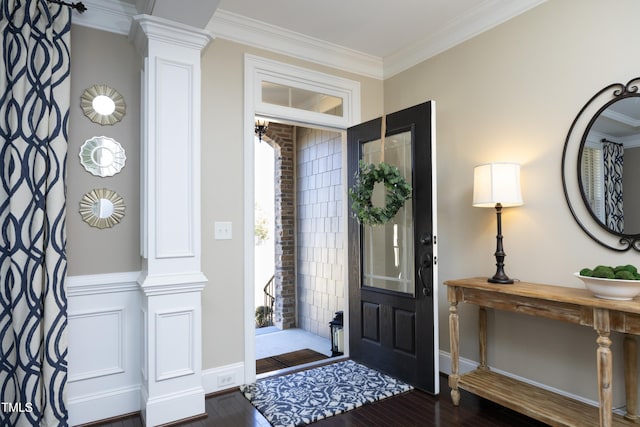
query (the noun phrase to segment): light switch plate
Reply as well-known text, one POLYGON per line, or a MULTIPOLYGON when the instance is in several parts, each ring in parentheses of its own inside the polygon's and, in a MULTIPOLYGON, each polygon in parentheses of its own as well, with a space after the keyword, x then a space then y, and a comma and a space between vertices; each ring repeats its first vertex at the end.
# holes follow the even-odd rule
POLYGON ((214 224, 215 231, 214 234, 214 238, 217 240, 225 240, 232 239, 232 222, 222 221, 216 221, 214 224))

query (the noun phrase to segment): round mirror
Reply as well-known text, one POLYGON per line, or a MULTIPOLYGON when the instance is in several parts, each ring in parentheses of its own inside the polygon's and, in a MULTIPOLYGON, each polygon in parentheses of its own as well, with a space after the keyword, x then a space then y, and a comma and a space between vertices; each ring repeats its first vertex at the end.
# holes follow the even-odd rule
POLYGON ((583 137, 579 161, 580 167, 580 181, 583 199, 595 220, 611 232, 635 235, 640 233, 640 162, 640 94, 619 99, 605 105, 601 112, 597 114, 583 137))
POLYGON ((85 116, 94 122, 103 125, 112 125, 120 121, 124 117, 126 109, 126 105, 122 96, 119 92, 107 85, 95 85, 85 90, 81 97, 81 107, 85 116))
POLYGON ((633 249, 640 251, 640 95, 638 91, 639 77, 626 84, 616 83, 606 87, 594 95, 580 111, 569 130, 563 151, 562 166, 563 187, 570 210, 579 225, 588 236, 605 247, 618 251, 633 249))
POLYGON ((102 229, 112 227, 120 222, 124 216, 125 206, 123 198, 113 191, 108 189, 95 189, 84 195, 80 202, 80 214, 83 220, 91 226, 102 229))
POLYGON ((79 154, 81 164, 86 170, 94 175, 102 177, 112 176, 120 172, 125 165, 126 159, 125 151, 121 145, 113 139, 103 136, 96 136, 89 139, 81 146, 79 154))

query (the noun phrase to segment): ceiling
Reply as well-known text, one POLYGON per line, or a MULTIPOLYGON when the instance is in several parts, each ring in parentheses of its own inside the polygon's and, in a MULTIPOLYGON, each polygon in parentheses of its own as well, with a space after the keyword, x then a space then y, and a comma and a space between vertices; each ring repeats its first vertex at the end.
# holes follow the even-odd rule
MULTIPOLYGON (((89 10, 73 23, 95 27, 103 26, 108 18, 117 14, 132 15, 143 13, 209 30, 214 36, 251 45, 353 72, 378 78, 386 78, 494 27, 542 3, 547 0, 326 0, 320 1, 296 0, 83 0, 89 10), (100 12, 109 8, 111 15, 99 16, 100 12)), ((128 32, 125 22, 121 22, 120 32, 128 32)))
MULTIPOLYGON (((505 12, 511 16, 513 3, 521 2, 488 0, 339 0, 308 1, 300 0, 220 0, 219 9, 250 18, 324 41, 378 57, 384 58, 420 41, 434 39, 438 34, 454 30, 459 23, 471 20, 484 20, 498 17, 505 12)), ((521 3, 525 10, 531 7, 532 1, 521 3)))

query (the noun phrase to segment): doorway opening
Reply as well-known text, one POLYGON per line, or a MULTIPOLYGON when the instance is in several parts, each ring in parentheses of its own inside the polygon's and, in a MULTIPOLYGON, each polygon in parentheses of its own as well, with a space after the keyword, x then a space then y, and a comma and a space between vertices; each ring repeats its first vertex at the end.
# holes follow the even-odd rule
POLYGON ((338 313, 346 309, 345 269, 346 247, 343 213, 342 151, 343 133, 336 131, 271 121, 263 135, 255 138, 254 157, 255 254, 254 261, 255 286, 256 366, 257 374, 322 360, 333 355, 330 324, 338 313))
MULTIPOLYGON (((277 329, 280 317, 284 325, 286 319, 293 318, 294 322, 289 329, 282 329, 277 333, 289 333, 293 330, 316 332, 328 337, 330 329, 329 319, 321 313, 328 308, 330 299, 315 289, 303 296, 306 276, 311 277, 314 286, 329 288, 333 286, 324 275, 328 274, 331 281, 338 274, 336 268, 331 268, 329 258, 336 252, 336 262, 342 265, 341 281, 336 284, 337 292, 347 284, 347 250, 336 245, 344 243, 347 223, 346 185, 346 129, 356 123, 360 123, 360 82, 245 53, 244 62, 245 89, 244 96, 244 214, 245 223, 244 244, 245 273, 244 280, 244 324, 245 335, 244 370, 246 383, 255 381, 257 348, 263 344, 257 342, 255 323, 255 286, 254 207, 255 196, 254 181, 255 137, 254 128, 256 116, 270 120, 271 131, 266 136, 273 139, 274 124, 293 126, 290 133, 299 139, 302 127, 308 126, 315 132, 331 131, 339 136, 341 167, 339 189, 312 187, 326 179, 331 179, 331 174, 325 171, 321 174, 320 164, 329 164, 318 155, 319 148, 309 148, 311 165, 302 165, 303 154, 299 144, 290 154, 295 161, 289 173, 294 197, 292 201, 294 216, 286 219, 291 225, 283 230, 291 234, 293 241, 293 253, 275 253, 274 257, 293 260, 293 278, 286 288, 284 277, 280 285, 278 272, 274 270, 274 296, 273 323, 277 329), (329 217, 303 217, 300 212, 329 212, 330 200, 340 207, 339 236, 334 232, 312 228, 331 222, 329 217), (296 174, 305 168, 315 174, 304 185, 296 174), (303 302, 312 304, 307 322, 303 302), (319 200, 331 193, 335 199, 319 200), (336 247, 326 243, 335 238, 336 247), (317 206, 306 205, 313 200, 317 206), (279 302, 278 291, 282 297, 279 302)), ((342 325, 344 354, 349 355, 349 316, 345 310, 342 325)), ((347 308, 348 294, 345 289, 339 296, 343 299, 343 311, 347 308)))

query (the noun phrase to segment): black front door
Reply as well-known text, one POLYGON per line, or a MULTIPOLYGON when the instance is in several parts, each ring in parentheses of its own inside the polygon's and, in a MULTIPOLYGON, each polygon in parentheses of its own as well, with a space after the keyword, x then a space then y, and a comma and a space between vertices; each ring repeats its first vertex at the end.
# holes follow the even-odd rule
MULTIPOLYGON (((349 353, 351 358, 407 382, 420 389, 438 394, 437 323, 436 267, 435 190, 435 103, 431 101, 386 116, 385 127, 379 118, 348 129, 348 164, 349 188, 353 188, 360 161, 375 164, 383 162, 396 166, 412 188, 412 196, 391 220, 382 225, 361 225, 350 208, 349 231, 349 353), (385 138, 379 137, 386 127, 385 138)), ((373 206, 385 206, 385 188, 377 184, 372 197, 373 206)))

